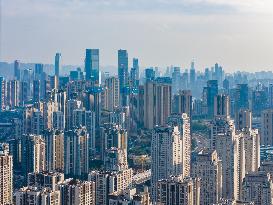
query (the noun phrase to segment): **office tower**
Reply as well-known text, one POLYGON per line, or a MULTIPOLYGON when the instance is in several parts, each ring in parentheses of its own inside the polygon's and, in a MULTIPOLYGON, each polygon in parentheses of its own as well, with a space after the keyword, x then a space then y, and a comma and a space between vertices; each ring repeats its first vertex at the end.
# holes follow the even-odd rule
POLYGON ((223 84, 223 88, 225 93, 228 94, 229 94, 230 84, 228 79, 224 79, 223 84))
POLYGON ((257 172, 260 165, 260 138, 258 132, 258 130, 246 130, 237 134, 234 139, 234 197, 237 201, 242 199, 242 186, 243 180, 246 174, 249 173, 253 172, 257 172))
POLYGON ((19 106, 19 81, 15 80, 12 80, 7 82, 7 105, 11 108, 13 109, 14 108, 18 106, 19 106))
POLYGON ((186 113, 191 119, 192 113, 192 94, 190 90, 181 90, 177 93, 179 94, 174 95, 173 108, 173 113, 180 113, 178 114, 186 113))
POLYGON ((115 193, 120 194, 122 194, 126 189, 131 188, 132 184, 132 176, 133 172, 132 169, 126 169, 118 172, 100 171, 91 171, 88 176, 88 181, 90 181, 95 182, 96 186, 95 195, 96 193, 96 205, 107 205, 109 200, 109 194, 115 193))
POLYGON ((42 80, 43 72, 44 74, 43 68, 43 64, 35 64, 34 71, 33 75, 34 73, 34 80, 42 80))
POLYGON ((237 112, 241 109, 248 109, 249 107, 248 90, 248 85, 246 84, 237 84, 235 98, 235 113, 237 112))
POLYGON ((215 73, 215 79, 220 83, 218 84, 222 85, 223 79, 223 70, 221 66, 220 67, 218 63, 216 63, 214 67, 215 73))
POLYGON ((120 50, 122 49, 118 50, 118 75, 120 87, 120 91, 121 103, 122 106, 126 106, 127 105, 126 98, 126 93, 128 85, 128 55, 127 50, 120 50))
POLYGON ((63 172, 64 170, 64 135, 63 131, 57 130, 53 129, 55 130, 46 130, 44 134, 44 137, 46 145, 46 170, 51 171, 59 171, 63 172))
POLYGON ((105 104, 104 109, 109 110, 107 111, 112 111, 112 112, 117 109, 120 105, 120 94, 119 83, 119 79, 116 77, 110 77, 105 80, 105 91, 104 89, 105 97, 105 104))
POLYGON ((5 77, 0 76, 0 111, 4 110, 5 109, 6 101, 6 82, 4 78, 5 77))
POLYGON ((269 110, 264 110, 261 115, 261 145, 268 145, 273 146, 273 109, 267 109, 269 110))
POLYGON ((64 130, 64 116, 63 112, 59 111, 55 111, 53 112, 52 121, 52 128, 55 129, 60 130, 64 130))
POLYGON ((228 95, 219 94, 214 97, 214 116, 226 116, 226 117, 230 115, 230 99, 228 95))
POLYGON ((35 108, 26 108, 24 111, 24 117, 23 121, 24 125, 24 134, 31 134, 38 135, 42 134, 42 133, 44 129, 44 123, 43 119, 42 112, 35 108))
POLYGON ((174 67, 174 70, 172 74, 172 86, 173 94, 177 94, 181 87, 181 78, 180 67, 174 67))
POLYGON ((64 147, 65 169, 65 174, 72 176, 75 176, 82 177, 88 174, 89 168, 89 151, 88 147, 89 143, 89 135, 87 132, 86 127, 80 127, 80 128, 72 130, 66 131, 64 134, 64 147))
POLYGON ((40 100, 40 80, 34 80, 33 83, 33 102, 39 102, 40 100))
POLYGON ((214 151, 204 149, 200 151, 196 157, 195 161, 192 164, 192 177, 196 177, 195 178, 199 177, 201 179, 200 186, 200 204, 204 205, 208 205, 217 203, 222 197, 222 163, 218 156, 217 157, 217 153, 214 149, 214 151))
POLYGON ((90 80, 94 83, 97 84, 101 84, 100 79, 99 59, 99 49, 86 49, 85 64, 86 80, 90 80))
POLYGON ((235 116, 236 116, 236 121, 235 119, 236 125, 236 130, 247 130, 252 129, 252 111, 248 109, 240 109, 239 112, 237 112, 235 116))
POLYGON ((23 173, 24 173, 26 177, 28 173, 33 172, 40 172, 46 170, 46 157, 45 155, 46 151, 45 147, 45 143, 41 135, 23 135, 22 138, 22 167, 23 173))
POLYGON ((15 194, 15 201, 16 205, 59 205, 61 204, 60 191, 56 190, 52 190, 47 188, 41 190, 36 188, 37 187, 22 187, 24 188, 20 188, 15 194))
POLYGON ((56 190, 57 188, 57 184, 63 182, 64 180, 64 175, 63 173, 55 172, 33 172, 28 174, 28 178, 27 185, 31 187, 36 187, 41 190, 41 189, 45 188, 49 188, 52 190, 56 190))
POLYGON ((137 89, 138 89, 139 83, 139 63, 137 58, 133 58, 133 67, 131 68, 130 75, 131 84, 132 88, 137 89))
POLYGON ((19 60, 15 60, 14 63, 14 79, 20 81, 20 75, 21 77, 20 72, 21 72, 20 69, 20 64, 19 60))
POLYGON ((160 179, 157 184, 157 193, 156 204, 173 205, 198 205, 201 203, 199 202, 200 196, 200 180, 196 180, 189 178, 184 179, 180 176, 175 177, 171 176, 173 177, 169 177, 166 179, 160 179))
POLYGON ((0 204, 12 204, 13 200, 13 158, 9 153, 9 148, 8 144, 3 143, 1 144, 0 145, 0 204))
POLYGON ((166 125, 166 122, 168 117, 171 113, 171 105, 172 91, 171 82, 166 80, 167 81, 147 81, 144 86, 144 127, 148 129, 153 129, 156 125, 160 126, 162 125, 166 125))
POLYGON ((267 87, 263 86, 262 84, 258 84, 255 89, 255 90, 252 91, 251 106, 252 111, 254 116, 260 116, 262 111, 268 108, 268 92, 267 87))
POLYGON ((218 93, 218 84, 217 80, 209 80, 207 83, 207 101, 208 117, 212 118, 214 114, 214 107, 215 107, 214 103, 214 99, 215 97, 218 93))
POLYGON ((155 72, 153 68, 146 68, 145 71, 145 83, 147 81, 151 81, 155 80, 155 72))
POLYGON ((190 168, 189 170, 190 165, 188 159, 190 159, 189 155, 185 157, 187 149, 183 144, 181 134, 179 131, 179 126, 172 127, 174 128, 168 127, 158 127, 154 128, 152 135, 151 153, 152 163, 151 168, 152 174, 151 178, 152 190, 152 196, 153 202, 156 198, 156 185, 158 180, 162 179, 166 179, 173 174, 174 176, 181 175, 184 177, 189 176, 190 168))
POLYGON ((61 61, 60 63, 61 59, 61 53, 56 53, 55 58, 55 70, 54 83, 54 87, 57 91, 59 87, 59 77, 60 67, 61 61))
POLYGON ((255 173, 251 173, 247 174, 246 175, 243 181, 242 191, 243 199, 244 201, 253 202, 258 205, 267 204, 272 204, 272 179, 264 172, 259 172, 255 173))
POLYGON ((195 69, 194 62, 191 62, 190 75, 190 80, 191 88, 195 87, 195 83, 196 77, 195 69))

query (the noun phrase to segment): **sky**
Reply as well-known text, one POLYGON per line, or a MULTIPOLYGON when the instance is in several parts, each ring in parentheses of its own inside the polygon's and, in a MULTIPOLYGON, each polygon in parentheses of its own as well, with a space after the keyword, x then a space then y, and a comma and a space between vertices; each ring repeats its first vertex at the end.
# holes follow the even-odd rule
POLYGON ((85 48, 100 48, 100 62, 101 66, 117 65, 117 49, 127 49, 131 66, 133 57, 138 57, 141 68, 153 66, 165 67, 170 65, 179 66, 183 69, 189 68, 190 62, 194 60, 198 71, 213 65, 217 62, 228 72, 239 70, 249 71, 268 70, 273 70, 273 0, 267 0, 1 0, 1 24, 0 61, 13 62, 16 58, 23 62, 44 63, 54 63, 54 56, 56 52, 62 52, 62 64, 82 65, 84 61, 85 48))

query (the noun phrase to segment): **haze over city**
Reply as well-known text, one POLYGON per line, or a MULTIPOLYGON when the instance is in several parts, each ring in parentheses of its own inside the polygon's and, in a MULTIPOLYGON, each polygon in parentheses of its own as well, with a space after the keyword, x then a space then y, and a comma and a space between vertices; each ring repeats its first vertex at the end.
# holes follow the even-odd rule
POLYGON ((99 1, 92 0, 11 0, 1 0, 1 29, 0 60, 11 62, 15 59, 19 59, 23 62, 48 63, 53 64, 53 57, 55 52, 62 52, 62 64, 84 65, 84 51, 86 47, 100 48, 101 54, 101 66, 117 66, 117 50, 121 48, 129 50, 129 57, 139 57, 141 68, 152 66, 166 67, 172 65, 188 68, 191 61, 195 59, 197 70, 201 70, 217 62, 222 64, 227 72, 238 70, 250 71, 263 70, 272 70, 273 66, 273 26, 273 2, 269 0, 172 0, 131 1, 121 0, 114 1, 108 0, 99 1))

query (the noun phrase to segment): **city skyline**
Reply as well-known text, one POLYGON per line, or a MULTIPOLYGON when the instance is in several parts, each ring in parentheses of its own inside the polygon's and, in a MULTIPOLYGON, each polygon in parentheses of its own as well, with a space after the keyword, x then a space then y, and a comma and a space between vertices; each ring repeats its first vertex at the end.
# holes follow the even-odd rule
POLYGON ((273 30, 269 25, 273 24, 272 2, 268 0, 256 1, 228 1, 224 0, 218 1, 209 0, 203 1, 175 1, 168 1, 155 0, 150 2, 142 1, 111 1, 86 1, 82 0, 76 1, 33 1, 29 0, 17 1, 10 1, 2 0, 2 6, 0 60, 12 62, 15 58, 25 62, 35 62, 50 63, 54 61, 53 56, 55 52, 61 52, 64 64, 75 65, 83 65, 85 48, 100 48, 101 66, 117 66, 117 49, 127 49, 129 58, 138 57, 140 62, 140 67, 148 67, 153 66, 164 67, 172 65, 187 68, 193 58, 196 62, 196 69, 201 70, 208 66, 218 62, 224 66, 227 72, 232 72, 236 70, 252 71, 259 70, 271 70, 273 66, 271 55, 273 51, 273 42, 272 38, 273 30))

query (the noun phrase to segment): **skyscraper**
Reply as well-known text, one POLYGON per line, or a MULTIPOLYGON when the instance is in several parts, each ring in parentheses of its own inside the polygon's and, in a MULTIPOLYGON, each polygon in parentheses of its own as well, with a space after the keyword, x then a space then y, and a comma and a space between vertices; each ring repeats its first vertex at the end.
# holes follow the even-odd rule
POLYGON ((100 84, 100 77, 99 60, 99 49, 86 49, 85 64, 86 80, 91 80, 92 82, 96 84, 100 84))
POLYGON ((249 107, 248 90, 248 85, 246 84, 238 84, 236 89, 235 100, 235 113, 239 111, 241 109, 248 109, 249 107))
POLYGON ((234 140, 234 198, 237 200, 242 200, 242 186, 243 180, 246 174, 249 173, 253 172, 257 172, 260 165, 260 137, 258 133, 258 130, 245 130, 235 135, 234 140))
POLYGON ((236 129, 237 130, 243 130, 243 129, 247 130, 252 129, 252 111, 248 109, 240 109, 239 112, 238 111, 235 115, 236 129))
POLYGON ((272 179, 264 172, 258 172, 256 173, 250 173, 246 175, 243 181, 242 192, 243 197, 242 197, 244 201, 250 202, 254 202, 254 204, 260 204, 258 205, 267 204, 272 204, 272 188, 273 190, 272 179))
MULTIPOLYGON (((156 199, 157 182, 161 179, 167 179, 172 175, 177 176, 182 175, 182 177, 186 177, 190 175, 190 157, 188 151, 188 147, 190 150, 190 145, 187 143, 183 144, 183 138, 187 136, 182 137, 178 126, 172 127, 157 127, 153 130, 152 137, 151 153, 152 161, 151 171, 152 171, 151 181, 152 187, 152 198, 154 202, 156 199)), ((190 129, 187 126, 186 129, 190 129)))
POLYGON ((3 110, 5 108, 6 100, 6 82, 4 78, 5 77, 0 76, 0 110, 3 110))
POLYGON ((59 87, 59 79, 60 65, 61 61, 60 63, 61 57, 61 53, 56 53, 55 58, 55 77, 53 78, 55 78, 54 82, 55 80, 54 86, 55 84, 55 89, 58 89, 59 87))
POLYGON ((13 162, 12 157, 9 153, 8 145, 4 143, 5 144, 1 143, 3 144, 0 144, 0 204, 12 204, 13 200, 13 162))
POLYGON ((173 109, 172 112, 181 114, 184 113, 186 113, 191 119, 192 113, 192 94, 190 90, 181 90, 177 93, 179 94, 174 95, 173 105, 173 109))
POLYGON ((267 109, 269 110, 264 110, 261 115, 261 145, 268 145, 273 146, 273 109, 267 109))
POLYGON ((80 127, 80 128, 73 130, 66 131, 64 134, 64 147, 65 169, 65 174, 72 176, 83 177, 83 176, 87 176, 89 169, 89 152, 88 148, 89 142, 89 135, 85 127, 80 127))
POLYGON ((126 99, 128 83, 128 55, 127 50, 120 50, 122 49, 118 50, 118 73, 120 88, 121 100, 121 104, 122 106, 126 106, 127 104, 127 99, 126 99))
POLYGON ((166 125, 167 121, 167 118, 170 116, 171 112, 171 105, 172 93, 171 80, 170 82, 165 79, 161 80, 163 81, 147 81, 144 86, 144 127, 148 129, 153 129, 156 125, 160 126, 162 125, 166 125))
POLYGON ((20 72, 20 64, 19 60, 15 60, 14 63, 14 79, 16 80, 20 80, 21 75, 20 74, 21 70, 20 72))
POLYGON ((104 89, 105 95, 105 105, 104 109, 109 110, 107 111, 112 111, 112 112, 120 106, 120 94, 119 83, 119 79, 116 77, 110 77, 105 80, 105 91, 104 89))
POLYGON ((223 116, 228 117, 230 114, 230 100, 228 95, 219 94, 214 97, 214 116, 223 116))
POLYGON ((217 80, 209 80, 207 83, 207 99, 208 113, 208 117, 212 118, 214 114, 214 98, 218 93, 218 84, 217 80))

